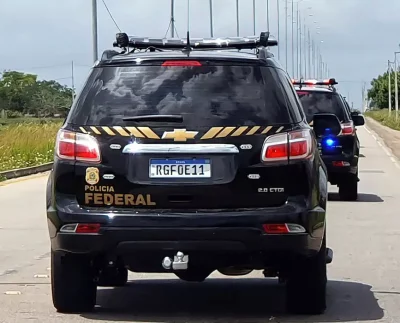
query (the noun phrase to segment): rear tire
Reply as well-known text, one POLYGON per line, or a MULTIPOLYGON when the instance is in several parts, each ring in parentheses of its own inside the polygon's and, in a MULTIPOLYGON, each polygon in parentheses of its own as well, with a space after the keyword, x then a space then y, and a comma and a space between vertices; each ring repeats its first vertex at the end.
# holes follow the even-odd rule
POLYGON ((206 270, 200 269, 189 269, 187 270, 174 272, 177 277, 184 281, 191 282, 203 282, 211 273, 211 272, 206 270))
POLYGON ((94 278, 95 277, 91 263, 90 258, 80 255, 63 255, 62 253, 51 251, 51 278, 53 305, 59 312, 68 313, 88 312, 92 311, 96 303, 96 292, 97 290, 94 278))
POLYGON ((286 289, 286 302, 288 311, 293 314, 297 314, 316 315, 323 314, 326 308, 326 288, 327 282, 326 259, 326 238, 324 237, 320 251, 316 256, 309 258, 303 257, 291 266, 290 272, 287 278, 286 289))
POLYGON ((357 200, 358 196, 358 181, 356 177, 354 178, 350 178, 339 185, 339 196, 341 200, 348 201, 353 201, 357 200))

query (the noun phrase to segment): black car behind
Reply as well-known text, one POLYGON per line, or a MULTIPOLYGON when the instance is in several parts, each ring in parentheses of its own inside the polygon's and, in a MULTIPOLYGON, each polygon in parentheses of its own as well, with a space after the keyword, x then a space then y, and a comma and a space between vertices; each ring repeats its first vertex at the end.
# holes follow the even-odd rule
MULTIPOLYGON (((313 117, 317 114, 326 113, 335 114, 341 123, 341 133, 337 136, 332 136, 328 141, 320 139, 318 140, 323 159, 328 169, 328 179, 331 184, 339 186, 339 196, 344 200, 356 200, 358 196, 358 185, 359 179, 358 172, 358 168, 360 149, 360 143, 357 135, 356 126, 360 126, 364 124, 364 120, 362 116, 357 114, 352 114, 345 100, 335 88, 329 84, 330 80, 316 84, 312 82, 295 82, 297 93, 301 101, 304 110, 307 117, 307 121, 312 124, 313 117), (320 84, 328 83, 326 86, 320 84)), ((335 80, 331 83, 337 83, 335 80)))

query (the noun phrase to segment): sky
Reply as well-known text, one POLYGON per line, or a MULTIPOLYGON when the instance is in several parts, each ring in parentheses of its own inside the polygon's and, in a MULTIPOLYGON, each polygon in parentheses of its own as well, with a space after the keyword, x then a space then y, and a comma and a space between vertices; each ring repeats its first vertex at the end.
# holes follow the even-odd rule
MULTIPOLYGON (((329 77, 335 77, 339 83, 337 87, 355 108, 361 108, 363 81, 369 87, 371 80, 386 71, 388 60, 394 61, 394 51, 400 51, 400 17, 400 0, 294 0, 294 29, 297 29, 297 1, 301 19, 301 27, 306 26, 330 71, 329 77)), ((0 70, 16 70, 28 73, 37 74, 40 79, 53 79, 68 86, 72 86, 72 62, 74 62, 74 84, 77 91, 82 87, 93 63, 92 40, 92 21, 91 0, 0 0, 0 70)), ((104 0, 120 29, 130 35, 157 37, 164 37, 169 26, 170 14, 170 0, 104 0)), ((269 14, 267 15, 267 0, 256 0, 256 35, 268 29, 268 15, 270 32, 279 42, 279 62, 286 68, 285 2, 288 3, 288 25, 292 22, 291 11, 291 0, 269 0, 269 14), (278 17, 277 2, 279 2, 279 20, 278 17), (278 36, 278 21, 280 32, 278 36)), ((214 37, 236 36, 236 0, 213 0, 214 37)), ((189 27, 192 37, 210 37, 209 0, 189 0, 189 27)), ((118 30, 105 7, 102 0, 98 0, 98 31, 99 57, 104 50, 111 48, 118 30)), ((253 0, 240 0, 240 36, 253 36, 253 0)), ((184 37, 188 26, 187 11, 187 0, 175 0, 175 19, 178 36, 184 37)), ((292 77, 296 77, 297 69, 297 36, 296 31, 293 38, 294 46, 293 50, 295 66, 293 76, 291 26, 288 26, 288 60, 287 70, 292 77)), ((271 49, 278 60, 278 47, 271 49)))

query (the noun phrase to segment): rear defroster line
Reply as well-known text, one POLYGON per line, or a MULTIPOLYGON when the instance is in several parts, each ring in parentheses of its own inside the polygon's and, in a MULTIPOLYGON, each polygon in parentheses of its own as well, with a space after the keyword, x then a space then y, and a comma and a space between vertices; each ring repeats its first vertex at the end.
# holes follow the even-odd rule
POLYGON ((172 131, 166 131, 159 133, 149 127, 133 127, 111 126, 81 126, 79 128, 82 133, 98 136, 119 136, 126 137, 143 138, 159 140, 188 141, 198 139, 202 140, 217 139, 231 137, 235 137, 259 135, 268 135, 280 133, 288 129, 290 127, 279 125, 277 126, 243 126, 235 127, 231 126, 221 127, 213 127, 202 133, 183 128, 178 127, 172 131))

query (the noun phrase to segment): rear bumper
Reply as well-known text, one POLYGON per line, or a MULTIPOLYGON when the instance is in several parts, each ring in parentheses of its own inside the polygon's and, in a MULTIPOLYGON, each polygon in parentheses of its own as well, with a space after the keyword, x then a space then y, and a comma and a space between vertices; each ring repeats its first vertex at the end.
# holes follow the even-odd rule
POLYGON ((340 155, 324 155, 323 154, 322 159, 326 166, 328 172, 328 176, 334 176, 344 174, 342 175, 351 174, 357 174, 358 164, 358 157, 356 156, 352 156, 346 155, 348 156, 340 155), (338 166, 335 164, 339 162, 342 162, 346 165, 342 165, 338 166))
POLYGON ((56 237, 52 239, 52 246, 53 250, 77 253, 110 253, 123 254, 135 252, 179 251, 186 252, 206 251, 233 252, 278 251, 301 253, 309 249, 319 249, 318 237, 312 238, 308 233, 292 234, 263 234, 261 230, 248 227, 234 228, 222 228, 218 227, 200 228, 134 228, 104 227, 99 234, 82 234, 58 233, 56 237))
POLYGON ((259 209, 247 209, 230 211, 224 210, 214 210, 186 212, 176 212, 172 210, 152 210, 137 212, 122 210, 111 212, 107 212, 94 209, 84 209, 64 197, 58 200, 57 208, 49 208, 47 213, 52 250, 76 253, 128 255, 132 253, 151 253, 180 251, 185 252, 200 252, 217 253, 221 252, 250 253, 258 252, 279 253, 313 254, 320 249, 325 227, 325 210, 319 207, 312 210, 307 210, 304 204, 297 202, 288 202, 282 207, 259 209), (306 233, 266 234, 261 225, 269 223, 288 223, 299 224, 305 228, 306 233), (100 232, 96 234, 63 233, 59 231, 62 226, 69 223, 98 223, 102 225, 100 232))

